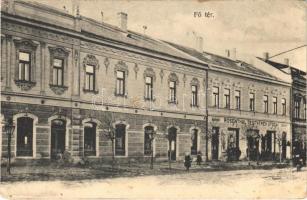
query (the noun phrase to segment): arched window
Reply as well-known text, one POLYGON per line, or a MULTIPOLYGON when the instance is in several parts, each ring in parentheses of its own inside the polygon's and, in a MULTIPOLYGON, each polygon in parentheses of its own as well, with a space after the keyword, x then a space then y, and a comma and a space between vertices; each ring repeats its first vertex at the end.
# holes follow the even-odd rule
POLYGON ((33 156, 33 119, 28 117, 21 117, 17 119, 17 130, 16 153, 17 155, 15 156, 33 156))
POLYGON ((151 155, 152 149, 153 151, 152 146, 152 142, 154 130, 155 129, 151 126, 146 126, 144 132, 144 155, 151 155))
POLYGON ((191 155, 197 155, 198 143, 198 131, 197 129, 193 129, 191 135, 191 144, 192 142, 191 149, 191 155))
POLYGON ((84 128, 84 155, 87 156, 95 156, 96 154, 96 127, 97 127, 96 123, 92 122, 87 122, 89 123, 85 123, 84 128))
POLYGON ((65 150, 65 139, 66 131, 66 121, 61 119, 55 119, 51 121, 51 158, 57 158, 58 155, 63 153, 65 150))
POLYGON ((115 155, 118 156, 125 156, 126 154, 126 149, 125 151, 126 143, 126 125, 124 124, 118 124, 116 125, 115 136, 115 155))

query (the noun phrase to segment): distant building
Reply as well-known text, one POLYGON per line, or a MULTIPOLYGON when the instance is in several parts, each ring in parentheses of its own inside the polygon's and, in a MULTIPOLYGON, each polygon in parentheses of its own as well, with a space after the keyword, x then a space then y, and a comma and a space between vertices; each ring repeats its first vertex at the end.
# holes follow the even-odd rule
POLYGON ((307 143, 306 139, 307 129, 306 130, 307 122, 306 92, 307 94, 306 87, 306 72, 300 70, 293 67, 289 65, 289 60, 286 58, 284 63, 279 63, 268 59, 268 53, 265 53, 266 56, 263 58, 259 58, 269 64, 275 68, 288 75, 291 76, 292 81, 291 88, 291 113, 292 131, 293 137, 292 135, 293 150, 293 154, 297 154, 299 152, 303 154, 304 160, 306 163, 306 149, 307 143))

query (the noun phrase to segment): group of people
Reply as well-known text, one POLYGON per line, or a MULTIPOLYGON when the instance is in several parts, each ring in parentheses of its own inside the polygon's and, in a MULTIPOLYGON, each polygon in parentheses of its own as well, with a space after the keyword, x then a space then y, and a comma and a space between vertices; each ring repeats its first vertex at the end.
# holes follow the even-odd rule
MULTIPOLYGON (((186 153, 184 161, 184 165, 187 171, 189 171, 190 166, 191 168, 192 159, 189 153, 186 153)), ((197 155, 196 161, 197 165, 200 165, 202 161, 201 152, 198 152, 197 155)))

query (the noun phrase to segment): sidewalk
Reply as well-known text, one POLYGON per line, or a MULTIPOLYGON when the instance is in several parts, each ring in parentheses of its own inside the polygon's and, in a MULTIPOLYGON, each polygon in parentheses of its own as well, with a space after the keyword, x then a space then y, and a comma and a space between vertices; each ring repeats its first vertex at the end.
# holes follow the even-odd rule
POLYGON ((48 165, 12 166, 11 171, 11 175, 7 175, 5 166, 2 166, 1 171, 1 182, 14 181, 34 181, 39 180, 43 181, 54 180, 65 180, 76 181, 90 179, 97 179, 121 177, 146 176, 151 175, 161 175, 186 173, 220 171, 240 170, 259 169, 269 169, 290 167, 290 164, 281 163, 283 164, 268 162, 262 162, 258 166, 256 162, 241 161, 235 162, 221 162, 217 161, 213 162, 203 163, 199 166, 194 162, 188 172, 184 169, 183 161, 176 162, 171 162, 171 169, 168 162, 158 162, 154 163, 154 169, 150 169, 150 163, 131 163, 119 164, 113 167, 109 164, 103 163, 92 163, 87 166, 78 166, 74 165, 68 166, 60 166, 56 163, 52 163, 48 165))

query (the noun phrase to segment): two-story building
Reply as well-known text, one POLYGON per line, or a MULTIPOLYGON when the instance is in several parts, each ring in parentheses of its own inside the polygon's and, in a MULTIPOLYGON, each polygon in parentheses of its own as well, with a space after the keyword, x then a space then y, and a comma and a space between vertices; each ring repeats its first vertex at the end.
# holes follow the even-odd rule
MULTIPOLYGON (((77 160, 83 157, 107 159, 114 155, 119 158, 145 159, 153 154, 156 159, 181 159, 187 151, 194 155, 205 148, 205 138, 206 100, 205 96, 207 69, 206 63, 179 50, 165 43, 127 29, 128 16, 124 13, 118 13, 119 26, 117 27, 80 16, 77 9, 75 15, 42 4, 19 1, 3 1, 1 8, 1 116, 4 122, 12 117, 15 127, 12 137, 12 156, 16 159, 50 159, 58 157, 65 151, 70 153, 77 160)), ((3 131, 1 136, 2 158, 7 156, 8 135, 3 131)))
POLYGON ((291 113, 292 131, 293 155, 301 154, 303 158, 306 164, 306 148, 307 144, 306 137, 307 116, 306 97, 306 72, 303 71, 289 65, 289 59, 285 59, 284 63, 280 63, 270 60, 269 59, 269 55, 266 51, 264 58, 259 58, 267 63, 273 67, 281 71, 281 72, 290 76, 292 81, 291 86, 291 113))
POLYGON ((205 52, 201 53, 190 48, 183 47, 179 45, 171 44, 175 47, 209 64, 208 77, 208 153, 209 159, 216 160, 234 160, 243 159, 256 160, 289 159, 291 151, 290 145, 291 137, 290 110, 291 95, 290 90, 291 85, 287 79, 280 79, 277 74, 273 76, 254 65, 266 65, 266 63, 261 62, 250 64, 236 59, 236 54, 235 49, 231 51, 226 50, 226 56, 224 57, 205 52))

